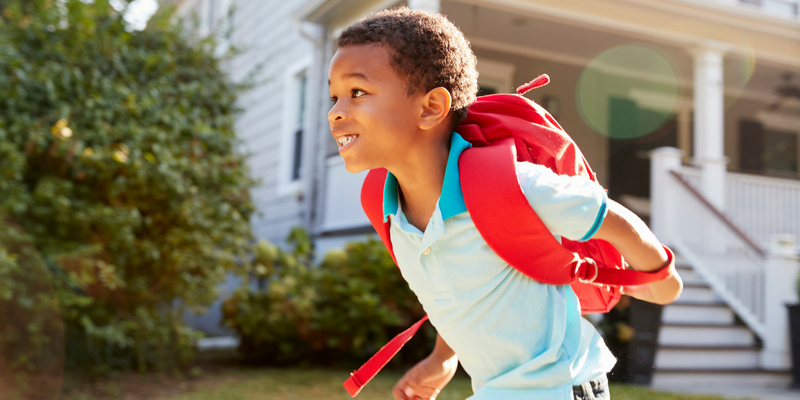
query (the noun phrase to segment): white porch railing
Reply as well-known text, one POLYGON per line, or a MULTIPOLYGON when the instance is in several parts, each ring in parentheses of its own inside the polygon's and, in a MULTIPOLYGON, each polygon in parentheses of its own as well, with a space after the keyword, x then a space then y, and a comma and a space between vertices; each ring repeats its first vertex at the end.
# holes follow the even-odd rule
MULTIPOLYGON (((725 206, 724 213, 731 221, 757 243, 760 249, 767 249, 774 234, 790 234, 800 238, 800 181, 794 180, 728 172, 726 177, 725 192, 725 206)), ((681 174, 693 187, 700 188, 701 171, 697 168, 681 167, 681 174)))
POLYGON ((800 272, 800 258, 795 239, 800 231, 800 182, 732 173, 725 173, 724 212, 716 208, 697 188, 714 188, 700 181, 709 177, 696 168, 682 167, 681 162, 681 150, 665 147, 651 151, 651 228, 659 239, 676 250, 749 327, 763 340, 760 365, 767 370, 785 370, 791 366, 789 345, 788 318, 784 305, 799 302, 794 284, 800 272), (759 232, 754 240, 751 232, 759 232))
POLYGON ((800 181, 734 173, 728 173, 726 184, 726 214, 764 249, 768 248, 772 235, 777 233, 793 235, 800 238, 800 181))
POLYGON ((668 226, 669 235, 668 241, 694 268, 712 288, 740 317, 756 334, 763 338, 766 333, 764 300, 765 296, 765 286, 764 255, 760 248, 720 212, 711 205, 683 175, 684 169, 678 171, 671 171, 669 186, 673 202, 680 205, 679 212, 674 213, 668 226))

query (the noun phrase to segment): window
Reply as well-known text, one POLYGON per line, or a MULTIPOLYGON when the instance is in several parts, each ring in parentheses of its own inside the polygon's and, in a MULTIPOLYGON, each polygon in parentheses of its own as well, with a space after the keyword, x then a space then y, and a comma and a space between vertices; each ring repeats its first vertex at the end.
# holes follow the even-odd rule
POLYGON ((278 190, 281 195, 289 194, 300 189, 300 183, 303 177, 303 157, 304 141, 307 131, 309 117, 307 110, 309 78, 311 59, 306 58, 288 68, 285 76, 284 87, 284 104, 281 143, 279 158, 279 173, 278 190))
POLYGON ((484 95, 498 93, 512 93, 512 85, 515 69, 515 65, 510 63, 492 60, 480 57, 478 57, 476 66, 479 73, 478 82, 480 90, 478 95, 484 95))
POLYGON ((302 158, 302 148, 305 114, 306 106, 307 76, 304 70, 298 78, 299 82, 299 101, 296 106, 299 110, 297 113, 298 117, 296 121, 293 140, 294 141, 293 152, 293 157, 291 175, 291 180, 294 181, 300 179, 301 164, 302 158))
POLYGON ((795 176, 798 170, 798 135, 792 132, 764 130, 764 148, 763 159, 765 171, 777 174, 786 174, 790 176, 795 176))
POLYGON ((800 155, 800 149, 798 145, 798 133, 766 127, 757 121, 747 120, 740 121, 739 144, 740 168, 746 172, 789 177, 798 177, 798 159, 800 155))

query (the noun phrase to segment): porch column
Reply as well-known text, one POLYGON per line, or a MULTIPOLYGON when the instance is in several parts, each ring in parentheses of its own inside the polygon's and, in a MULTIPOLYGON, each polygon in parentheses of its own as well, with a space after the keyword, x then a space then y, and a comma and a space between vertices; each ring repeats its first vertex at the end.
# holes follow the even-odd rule
POLYGON ((796 252, 794 235, 773 235, 765 268, 764 290, 765 294, 764 304, 766 329, 761 356, 761 367, 768 370, 787 370, 792 368, 788 311, 785 305, 798 303, 798 296, 795 286, 800 268, 800 261, 796 252))
POLYGON ((726 167, 727 159, 724 155, 724 95, 723 72, 723 54, 729 46, 723 43, 712 41, 704 41, 694 52, 694 154, 693 163, 701 168, 702 174, 700 190, 709 201, 720 210, 724 210, 726 167))
POLYGON ((670 175, 670 171, 677 170, 681 167, 682 150, 671 147, 661 147, 650 152, 651 162, 651 203, 650 226, 654 234, 663 242, 668 245, 672 245, 671 238, 670 222, 676 218, 675 209, 680 207, 672 197, 677 189, 674 178, 670 175))
POLYGON ((440 13, 440 0, 409 0, 408 5, 409 9, 419 11, 424 11, 432 13, 440 13))

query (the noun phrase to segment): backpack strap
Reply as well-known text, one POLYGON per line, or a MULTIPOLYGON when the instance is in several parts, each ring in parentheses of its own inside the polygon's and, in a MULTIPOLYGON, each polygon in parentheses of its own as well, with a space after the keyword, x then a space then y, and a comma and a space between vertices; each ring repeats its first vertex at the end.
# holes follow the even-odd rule
POLYGON ((617 285, 640 285, 663 279, 669 275, 671 268, 664 268, 654 273, 612 268, 600 268, 589 258, 583 259, 560 244, 536 214, 521 189, 516 172, 516 149, 513 137, 499 140, 489 146, 465 149, 459 160, 460 177, 465 202, 477 229, 490 248, 510 265, 535 280, 543 283, 561 285, 577 282, 617 285))
POLYGON ((571 252, 560 245, 531 207, 520 186, 516 172, 516 150, 513 137, 509 137, 484 147, 473 147, 463 151, 459 160, 460 178, 466 206, 477 229, 490 248, 510 265, 526 275, 542 283, 560 285, 573 283, 578 276, 590 278, 594 271, 588 271, 588 263, 582 263, 575 253, 571 252), (576 271, 575 267, 584 269, 576 271))
MULTIPOLYGON (((393 248, 390 238, 390 223, 384 222, 383 201, 383 191, 388 171, 382 168, 370 170, 362 186, 361 197, 362 206, 369 220, 389 252, 396 265, 397 261, 393 252, 393 248)), ((355 371, 351 375, 343 384, 344 388, 354 398, 361 390, 399 351, 407 341, 411 339, 428 317, 426 314, 425 316, 409 328, 392 339, 377 352, 363 365, 355 371)))
POLYGON ((384 222, 383 199, 383 191, 388 171, 383 168, 370 170, 362 185, 361 196, 362 207, 371 223, 397 266, 397 261, 393 252, 393 247, 390 238, 390 224, 384 222))

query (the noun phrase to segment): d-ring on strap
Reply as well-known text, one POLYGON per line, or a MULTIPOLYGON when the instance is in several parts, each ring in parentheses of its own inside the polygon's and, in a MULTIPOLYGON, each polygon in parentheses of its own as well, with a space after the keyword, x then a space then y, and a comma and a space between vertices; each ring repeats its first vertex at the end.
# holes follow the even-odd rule
POLYGON ((599 268, 595 261, 592 258, 586 257, 581 259, 576 263, 576 267, 575 272, 578 277, 578 281, 582 283, 593 283, 597 277, 599 273, 599 268), (588 279, 583 279, 585 278, 580 277, 579 272, 582 265, 587 264, 592 266, 594 271, 592 277, 588 279))

